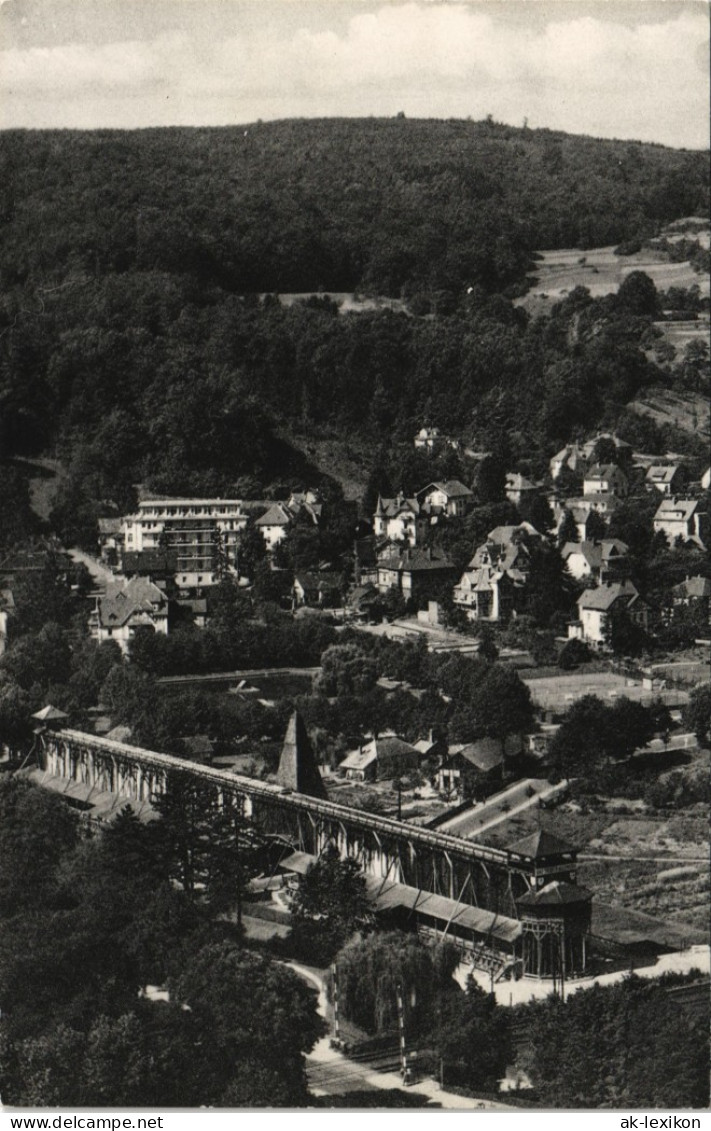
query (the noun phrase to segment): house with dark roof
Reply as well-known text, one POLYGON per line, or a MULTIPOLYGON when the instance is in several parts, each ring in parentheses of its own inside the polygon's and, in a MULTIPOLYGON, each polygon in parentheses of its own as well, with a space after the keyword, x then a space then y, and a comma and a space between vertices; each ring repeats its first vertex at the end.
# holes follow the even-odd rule
POLYGON ((670 621, 681 620, 685 614, 684 610, 692 610, 698 620, 703 620, 711 626, 711 579, 701 576, 687 578, 682 582, 673 587, 671 591, 671 609, 667 609, 667 617, 670 621))
POLYGON ((415 449, 423 452, 428 455, 432 455, 436 451, 446 446, 456 450, 460 447, 458 441, 454 440, 450 437, 442 434, 438 428, 425 426, 421 428, 414 438, 414 443, 415 449))
POLYGON ((619 579, 624 571, 628 556, 628 546, 620 540, 614 539, 598 541, 568 542, 561 548, 561 556, 575 580, 591 579, 601 583, 619 579))
POLYGON ((504 759, 519 757, 523 751, 523 741, 521 735, 511 735, 506 737, 504 744, 497 738, 485 736, 449 754, 437 771, 436 780, 437 789, 448 797, 473 798, 481 799, 497 791, 503 783, 504 759))
POLYGON ((140 576, 149 577, 154 580, 173 580, 178 572, 178 557, 176 551, 163 547, 139 551, 124 551, 121 557, 121 573, 126 577, 140 576))
POLYGON ((98 541, 101 560, 113 566, 119 564, 124 543, 123 530, 123 519, 119 516, 98 518, 98 541))
POLYGON ((711 579, 697 575, 686 579, 671 589, 674 605, 687 605, 696 601, 704 601, 708 602, 711 597, 711 579))
POLYGON ((566 445, 551 458, 549 465, 550 475, 553 480, 557 480, 564 470, 583 475, 591 463, 580 444, 574 442, 566 445))
POLYGON ((378 556, 378 588, 381 593, 386 593, 392 589, 397 590, 405 600, 410 598, 425 599, 436 596, 442 582, 453 581, 456 575, 456 568, 450 559, 441 551, 434 549, 404 548, 390 545, 378 556))
POLYGON ((276 502, 271 505, 265 513, 255 520, 255 525, 264 539, 267 550, 271 551, 285 538, 293 520, 293 515, 284 503, 276 502))
POLYGON ((351 615, 357 617, 365 619, 369 617, 373 610, 377 608, 380 602, 380 594, 376 586, 370 583, 357 585, 348 593, 347 605, 351 615))
POLYGON ((530 574, 530 544, 541 537, 531 523, 522 523, 518 525, 496 527, 490 532, 485 543, 478 547, 466 570, 455 587, 453 596, 454 602, 467 610, 470 619, 496 621, 506 620, 525 600, 524 593, 530 574))
POLYGON ((417 771, 423 758, 416 747, 396 735, 381 735, 362 744, 356 749, 349 752, 339 765, 338 770, 349 780, 358 782, 393 779, 417 771))
POLYGON ((605 643, 608 621, 614 608, 623 608, 633 621, 646 628, 647 624, 647 607, 640 597, 637 590, 630 580, 585 590, 578 599, 578 620, 568 626, 568 637, 574 639, 579 639, 598 648, 605 643))
POLYGON ((542 489, 542 484, 533 482, 523 475, 519 473, 510 472, 506 474, 505 487, 505 493, 507 498, 517 507, 540 494, 542 489))
POLYGON ((341 574, 334 572, 301 572, 295 574, 293 585, 293 591, 294 603, 296 607, 326 608, 334 608, 340 605, 342 598, 343 579, 341 574))
POLYGON ((96 607, 89 621, 90 633, 97 641, 115 640, 124 653, 128 653, 129 644, 138 630, 146 630, 168 635, 168 599, 165 592, 147 578, 138 576, 126 581, 108 582, 105 594, 96 598, 96 607))
POLYGON ((615 464, 596 464, 585 473, 583 485, 583 496, 612 496, 616 498, 625 498, 629 492, 629 482, 624 472, 615 464))
POLYGON ((443 482, 434 482, 429 484, 417 493, 417 499, 422 513, 434 518, 442 516, 449 517, 460 517, 464 515, 473 496, 473 492, 464 484, 457 480, 448 480, 443 482))

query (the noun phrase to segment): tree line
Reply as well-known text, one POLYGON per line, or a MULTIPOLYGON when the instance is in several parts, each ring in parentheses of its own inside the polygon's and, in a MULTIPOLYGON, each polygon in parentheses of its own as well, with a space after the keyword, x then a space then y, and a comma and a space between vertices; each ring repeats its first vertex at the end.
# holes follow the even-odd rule
POLYGON ((267 956, 246 949, 238 925, 217 914, 238 903, 238 889, 257 868, 252 831, 193 785, 177 787, 156 803, 160 818, 144 825, 128 807, 87 840, 67 803, 16 777, 0 778, 0 1002, 0 1077, 4 1101, 17 1106, 300 1106, 308 1101, 304 1056, 324 1031, 314 992, 293 973, 267 956), (150 984, 167 986, 168 1000, 145 995, 150 984))

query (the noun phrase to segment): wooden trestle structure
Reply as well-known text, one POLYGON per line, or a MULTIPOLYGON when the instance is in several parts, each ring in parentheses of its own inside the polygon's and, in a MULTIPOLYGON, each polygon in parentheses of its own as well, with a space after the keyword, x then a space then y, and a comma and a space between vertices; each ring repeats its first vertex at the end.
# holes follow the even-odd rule
MULTIPOLYGON (((546 877, 545 861, 533 861, 528 853, 490 847, 446 833, 350 807, 239 774, 65 728, 48 726, 38 729, 35 748, 38 767, 50 776, 84 785, 89 801, 92 791, 110 793, 133 803, 147 802, 164 792, 171 777, 187 777, 214 791, 217 801, 232 805, 264 835, 284 837, 296 850, 317 856, 333 847, 342 858, 356 858, 367 877, 443 896, 462 908, 480 908, 518 927, 524 908, 518 906, 526 896, 535 897, 546 877)), ((540 929, 534 928, 526 945, 515 945, 527 973, 538 974, 539 958, 525 957, 540 929)), ((462 949, 499 951, 495 936, 462 941, 462 949)), ((573 884, 575 877, 575 850, 568 848, 563 870, 573 884)), ((550 864, 551 877, 561 875, 561 862, 557 859, 550 864)))

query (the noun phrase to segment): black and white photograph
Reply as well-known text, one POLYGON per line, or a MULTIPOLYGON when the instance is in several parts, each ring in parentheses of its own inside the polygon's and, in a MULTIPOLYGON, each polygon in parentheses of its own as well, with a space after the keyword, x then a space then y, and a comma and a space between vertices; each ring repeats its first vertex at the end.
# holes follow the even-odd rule
POLYGON ((138 1112, 121 1126, 185 1131, 220 1113, 469 1114, 494 1126, 557 1112, 617 1114, 643 1111, 682 1121, 647 1126, 700 1128, 709 1102, 711 700, 709 3, 693 0, 0 0, 0 1103, 15 1127, 104 1127, 102 1111, 138 1112))

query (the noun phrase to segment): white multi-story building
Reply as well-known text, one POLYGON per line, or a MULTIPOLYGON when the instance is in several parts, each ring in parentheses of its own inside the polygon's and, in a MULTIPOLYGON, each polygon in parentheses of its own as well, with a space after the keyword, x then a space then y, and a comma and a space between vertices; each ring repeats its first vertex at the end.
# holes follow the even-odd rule
POLYGON ((223 571, 233 571, 237 565, 239 534, 247 524, 248 516, 242 508, 241 499, 176 498, 141 499, 136 513, 122 519, 122 548, 124 553, 164 550, 176 561, 175 579, 180 588, 198 588, 215 583, 223 571))

